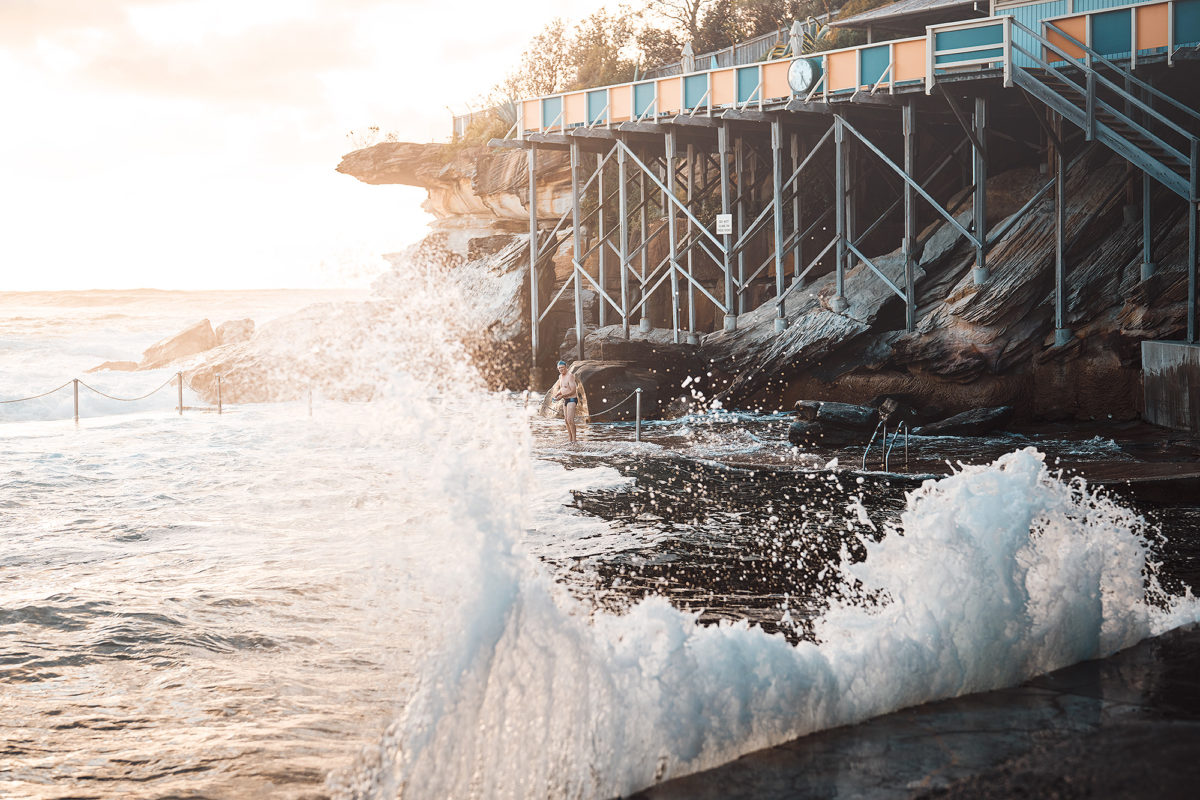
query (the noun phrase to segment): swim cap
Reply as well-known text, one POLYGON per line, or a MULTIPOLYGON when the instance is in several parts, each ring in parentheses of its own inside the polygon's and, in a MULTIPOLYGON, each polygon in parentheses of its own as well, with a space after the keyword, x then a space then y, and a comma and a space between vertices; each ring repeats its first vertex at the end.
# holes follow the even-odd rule
POLYGON ((557 366, 567 366, 566 362, 562 360, 557 361, 557 366))

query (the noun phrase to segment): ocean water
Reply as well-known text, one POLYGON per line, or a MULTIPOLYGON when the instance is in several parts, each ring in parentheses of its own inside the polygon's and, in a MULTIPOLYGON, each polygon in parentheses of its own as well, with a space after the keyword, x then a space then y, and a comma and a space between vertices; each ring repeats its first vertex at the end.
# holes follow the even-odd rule
MULTIPOLYGON (((525 397, 484 392, 446 328, 398 309, 385 341, 360 343, 384 365, 374 402, 231 406, 220 417, 188 397, 179 417, 171 392, 128 405, 89 396, 75 425, 68 394, 0 409, 0 686, 0 797, 130 797, 277 798, 612 797, 810 732, 941 697, 1004 686, 1061 666, 1112 652, 1200 616, 1200 604, 1159 584, 1155 531, 1123 505, 1055 472, 1044 453, 1022 442, 992 464, 961 467, 948 477, 899 485, 789 448, 783 419, 723 414, 652 426, 640 445, 621 426, 591 429, 577 449, 564 446, 559 423, 536 417, 525 397), (753 469, 731 463, 749 453, 759 460, 753 469)), ((135 359, 145 347, 199 317, 267 319, 325 297, 290 293, 138 295, 132 296, 0 296, 0 400, 48 390, 104 359, 135 359)), ((95 375, 104 390, 133 397, 169 376, 168 372, 95 375)))

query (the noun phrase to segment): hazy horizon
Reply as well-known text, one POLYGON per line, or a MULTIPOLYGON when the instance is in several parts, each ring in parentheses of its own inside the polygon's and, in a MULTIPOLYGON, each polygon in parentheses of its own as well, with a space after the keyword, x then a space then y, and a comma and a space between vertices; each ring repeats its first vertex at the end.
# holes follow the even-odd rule
POLYGON ((0 240, 1 290, 40 291, 139 286, 184 290, 272 288, 364 288, 388 266, 380 257, 417 241, 431 218, 419 208, 425 191, 405 186, 370 186, 334 171, 342 155, 359 147, 348 134, 375 126, 406 141, 446 140, 452 110, 462 112, 514 66, 528 41, 555 15, 578 17, 603 4, 597 0, 537 2, 513 9, 480 2, 452 6, 420 0, 204 0, 15 0, 0 5, 0 87, 9 101, 10 123, 0 130, 0 168, 7 177, 0 198, 7 233, 0 240))

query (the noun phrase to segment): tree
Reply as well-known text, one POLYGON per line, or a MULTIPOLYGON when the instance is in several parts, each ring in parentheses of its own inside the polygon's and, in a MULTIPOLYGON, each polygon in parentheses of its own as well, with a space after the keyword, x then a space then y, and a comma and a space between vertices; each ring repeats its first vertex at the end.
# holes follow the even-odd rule
POLYGON ((681 33, 685 34, 687 41, 696 41, 700 28, 703 10, 712 5, 713 0, 648 0, 647 9, 652 13, 676 25, 681 33))
POLYGON ((513 99, 546 95, 561 91, 564 87, 572 66, 571 43, 567 35, 565 23, 562 18, 555 18, 549 22, 541 32, 533 38, 523 54, 516 70, 508 75, 497 89, 500 94, 513 99))
POLYGON ((632 79, 635 63, 621 53, 631 45, 633 34, 628 10, 622 7, 617 13, 611 15, 604 9, 599 10, 577 25, 571 37, 569 63, 573 74, 566 88, 577 89, 621 83, 632 79))

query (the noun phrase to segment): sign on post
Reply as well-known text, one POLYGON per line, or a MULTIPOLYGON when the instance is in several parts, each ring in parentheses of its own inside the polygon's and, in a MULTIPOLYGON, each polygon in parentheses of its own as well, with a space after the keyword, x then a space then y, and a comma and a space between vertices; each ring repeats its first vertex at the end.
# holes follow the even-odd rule
POLYGON ((733 229, 732 214, 716 214, 716 235, 732 235, 733 229))

